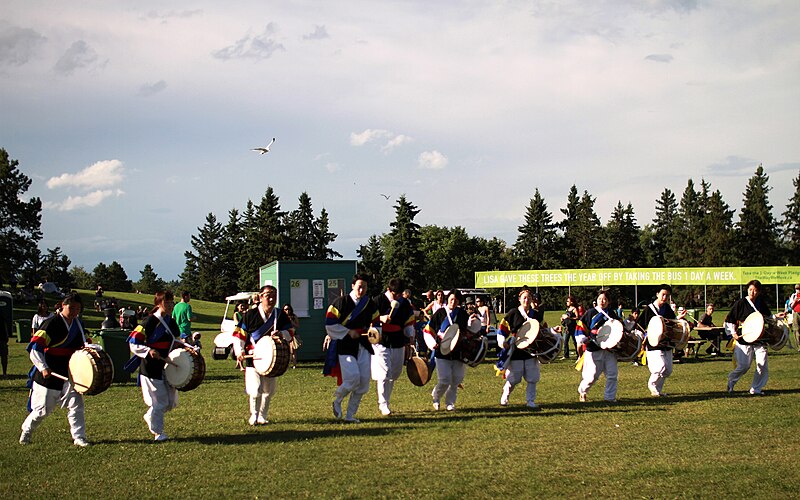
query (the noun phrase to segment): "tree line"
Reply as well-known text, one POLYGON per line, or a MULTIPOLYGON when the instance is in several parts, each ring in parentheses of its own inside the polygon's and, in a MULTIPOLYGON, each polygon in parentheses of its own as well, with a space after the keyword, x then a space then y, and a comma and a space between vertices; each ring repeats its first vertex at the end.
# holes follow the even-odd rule
MULTIPOLYGON (((632 267, 702 267, 800 265, 800 174, 793 180, 794 192, 778 219, 769 200, 769 179, 760 164, 746 185, 739 215, 704 178, 697 186, 691 178, 680 196, 666 187, 655 201, 655 218, 641 227, 631 204, 618 202, 604 226, 595 210, 595 197, 574 185, 570 189, 558 223, 536 187, 512 246, 500 239, 471 236, 463 227, 421 226, 414 221, 421 211, 403 194, 395 201, 395 217, 384 234, 373 234, 357 250, 360 271, 372 276, 371 293, 378 294, 389 277, 401 277, 417 294, 429 289, 472 288, 475 271, 497 270, 632 267)), ((294 211, 283 211, 273 187, 268 187, 258 205, 249 200, 244 210, 230 209, 224 224, 211 212, 191 239, 191 248, 185 252, 185 266, 178 282, 164 282, 147 263, 134 283, 119 263, 99 264, 90 272, 72 263, 59 246, 42 254, 37 245, 41 239, 41 201, 36 196, 26 201, 23 196, 32 182, 0 148, 0 215, 5 224, 0 229, 0 281, 5 284, 18 275, 23 283, 36 284, 45 277, 64 287, 92 288, 101 283, 107 290, 152 292, 165 286, 191 290, 198 299, 219 300, 240 290, 254 290, 258 285, 258 267, 274 260, 328 260, 342 256, 330 247, 338 236, 330 231, 329 215, 324 208, 315 216, 308 193, 301 193, 294 211)), ((712 287, 709 298, 724 303, 739 295, 738 287, 712 287)), ((701 291, 694 287, 678 287, 675 296, 683 304, 699 300, 701 291)), ((548 307, 558 307, 567 292, 563 289, 542 289, 548 307)), ((596 290, 572 289, 572 293, 587 304, 596 290)), ((621 286, 613 292, 632 299, 632 289, 621 286)), ((640 286, 640 299, 649 292, 640 286)))

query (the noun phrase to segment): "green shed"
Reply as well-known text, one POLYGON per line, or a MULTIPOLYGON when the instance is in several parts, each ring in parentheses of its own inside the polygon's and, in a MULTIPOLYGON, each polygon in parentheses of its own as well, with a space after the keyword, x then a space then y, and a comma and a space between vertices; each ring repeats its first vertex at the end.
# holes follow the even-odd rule
POLYGON ((350 292, 352 276, 357 273, 357 260, 340 260, 336 261, 274 261, 259 268, 259 286, 272 285, 278 289, 278 308, 287 303, 291 305, 300 322, 298 332, 303 343, 297 354, 299 360, 320 360, 324 358, 322 346, 325 335, 325 315, 329 304, 342 295, 350 292))

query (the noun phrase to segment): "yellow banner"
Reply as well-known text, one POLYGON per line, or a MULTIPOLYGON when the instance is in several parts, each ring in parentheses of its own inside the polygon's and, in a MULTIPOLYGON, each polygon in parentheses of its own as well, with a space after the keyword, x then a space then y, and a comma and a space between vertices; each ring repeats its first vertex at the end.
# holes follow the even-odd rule
POLYGON ((757 279, 764 284, 793 284, 800 283, 800 266, 788 266, 784 267, 746 267, 684 268, 680 267, 668 268, 636 268, 590 269, 527 270, 513 271, 483 271, 475 273, 475 288, 496 288, 530 286, 598 286, 623 285, 657 285, 663 283, 674 285, 737 285, 744 284, 753 279, 757 279))

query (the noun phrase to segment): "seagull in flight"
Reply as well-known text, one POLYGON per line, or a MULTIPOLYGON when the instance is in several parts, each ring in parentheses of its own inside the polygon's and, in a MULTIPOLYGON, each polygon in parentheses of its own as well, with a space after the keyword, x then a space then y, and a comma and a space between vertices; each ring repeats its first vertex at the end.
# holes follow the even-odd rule
POLYGON ((254 148, 251 150, 260 152, 262 155, 269 152, 272 145, 275 141, 275 138, 273 137, 271 142, 265 147, 262 147, 254 148))
POLYGON ((387 200, 389 200, 390 196, 391 195, 382 194, 384 193, 378 193, 382 196, 387 200))

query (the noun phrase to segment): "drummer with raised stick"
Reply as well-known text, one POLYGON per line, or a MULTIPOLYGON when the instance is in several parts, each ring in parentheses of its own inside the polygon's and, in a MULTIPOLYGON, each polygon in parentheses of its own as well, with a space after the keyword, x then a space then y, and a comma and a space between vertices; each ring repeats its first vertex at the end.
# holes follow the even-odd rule
POLYGON ((540 362, 534 354, 527 350, 515 347, 522 345, 529 333, 534 335, 555 333, 560 334, 562 329, 558 326, 552 329, 547 329, 543 319, 544 313, 543 309, 535 309, 533 305, 540 302, 539 297, 526 286, 518 293, 519 306, 507 312, 500 323, 498 337, 502 335, 504 339, 504 348, 509 349, 510 354, 504 366, 504 374, 505 380, 500 401, 500 406, 507 406, 509 402, 509 396, 514 389, 523 379, 527 382, 526 393, 526 405, 534 411, 540 408, 535 402, 537 391, 537 384, 540 379, 540 362))
POLYGON ((36 427, 59 405, 67 409, 67 416, 74 445, 81 447, 89 446, 85 433, 84 398, 69 381, 69 362, 72 354, 84 347, 86 340, 83 327, 78 316, 82 310, 82 298, 76 293, 70 293, 62 301, 62 309, 42 324, 41 328, 35 332, 27 349, 36 370, 33 377, 30 403, 31 411, 23 423, 19 443, 25 445, 30 443, 32 434, 36 427))
POLYGON ((271 285, 261 287, 259 298, 259 305, 245 313, 241 322, 235 327, 233 335, 235 339, 233 343, 234 352, 240 365, 244 367, 245 390, 249 398, 250 415, 248 421, 249 425, 263 425, 268 423, 267 417, 271 400, 277 389, 277 376, 266 372, 259 373, 255 365, 259 360, 253 356, 257 345, 261 342, 272 343, 272 349, 267 349, 263 352, 272 352, 274 357, 279 352, 284 353, 285 363, 283 370, 288 366, 289 346, 295 328, 288 316, 281 310, 275 307, 277 300, 277 289, 271 285))
POLYGON ((406 350, 415 336, 415 321, 413 308, 410 302, 402 296, 403 284, 398 278, 392 278, 389 282, 385 292, 373 299, 376 304, 381 315, 382 335, 379 343, 373 345, 374 354, 371 358, 371 369, 372 379, 376 381, 379 411, 385 416, 391 415, 390 399, 394 384, 403 372, 406 350))
POLYGON ((475 315, 470 316, 459 305, 462 299, 462 294, 455 288, 448 295, 444 306, 435 312, 424 329, 424 339, 427 345, 435 354, 437 377, 437 383, 432 392, 433 409, 439 410, 441 396, 445 396, 446 411, 454 411, 458 388, 465 376, 466 363, 462 360, 457 346, 460 335, 474 334, 480 331, 480 319, 475 315))
MULTIPOLYGON (((686 313, 685 310, 676 315, 670 305, 672 287, 667 284, 661 284, 658 289, 655 301, 644 307, 637 321, 638 325, 647 332, 646 336, 647 340, 645 344, 646 354, 646 363, 651 374, 648 381, 648 389, 653 397, 664 397, 663 388, 665 379, 671 375, 673 368, 673 349, 677 346, 670 337, 662 334, 668 328, 660 326, 668 322, 680 328, 680 324, 676 323, 675 320, 682 320, 686 313), (659 331, 654 330, 654 325, 659 325, 659 331)), ((688 340, 688 328, 685 328, 684 340, 688 340)))
POLYGON ((164 430, 164 414, 178 406, 178 390, 165 379, 165 366, 175 343, 183 344, 175 339, 179 332, 177 324, 171 315, 174 304, 174 293, 168 290, 155 293, 153 310, 145 323, 136 327, 128 337, 129 347, 133 357, 126 365, 126 370, 133 371, 138 367, 140 383, 144 402, 149 407, 143 418, 156 442, 166 441, 168 437, 164 430))
MULTIPOLYGON (((746 325, 750 323, 759 324, 758 330, 763 330, 766 318, 785 318, 785 312, 772 315, 761 293, 762 285, 759 280, 752 280, 747 283, 747 296, 737 300, 725 320, 725 328, 735 341, 733 352, 735 367, 728 375, 727 389, 728 393, 732 393, 735 385, 738 381, 749 369, 755 358, 756 371, 749 391, 751 395, 764 395, 763 389, 768 380, 767 342, 762 335, 750 341, 744 339, 746 325), (742 324, 742 335, 737 329, 742 324)), ((755 332, 760 335, 761 331, 755 332)))
POLYGON ((581 368, 582 379, 578 387, 579 401, 585 403, 589 389, 599 380, 600 375, 604 373, 606 378, 604 394, 604 401, 615 402, 618 384, 618 371, 617 354, 611 350, 604 348, 598 334, 602 329, 616 327, 621 330, 623 326, 615 310, 610 308, 611 302, 608 289, 601 289, 598 294, 595 307, 586 310, 577 323, 576 327, 575 338, 577 346, 585 345, 586 348, 582 358, 583 362, 581 368))

